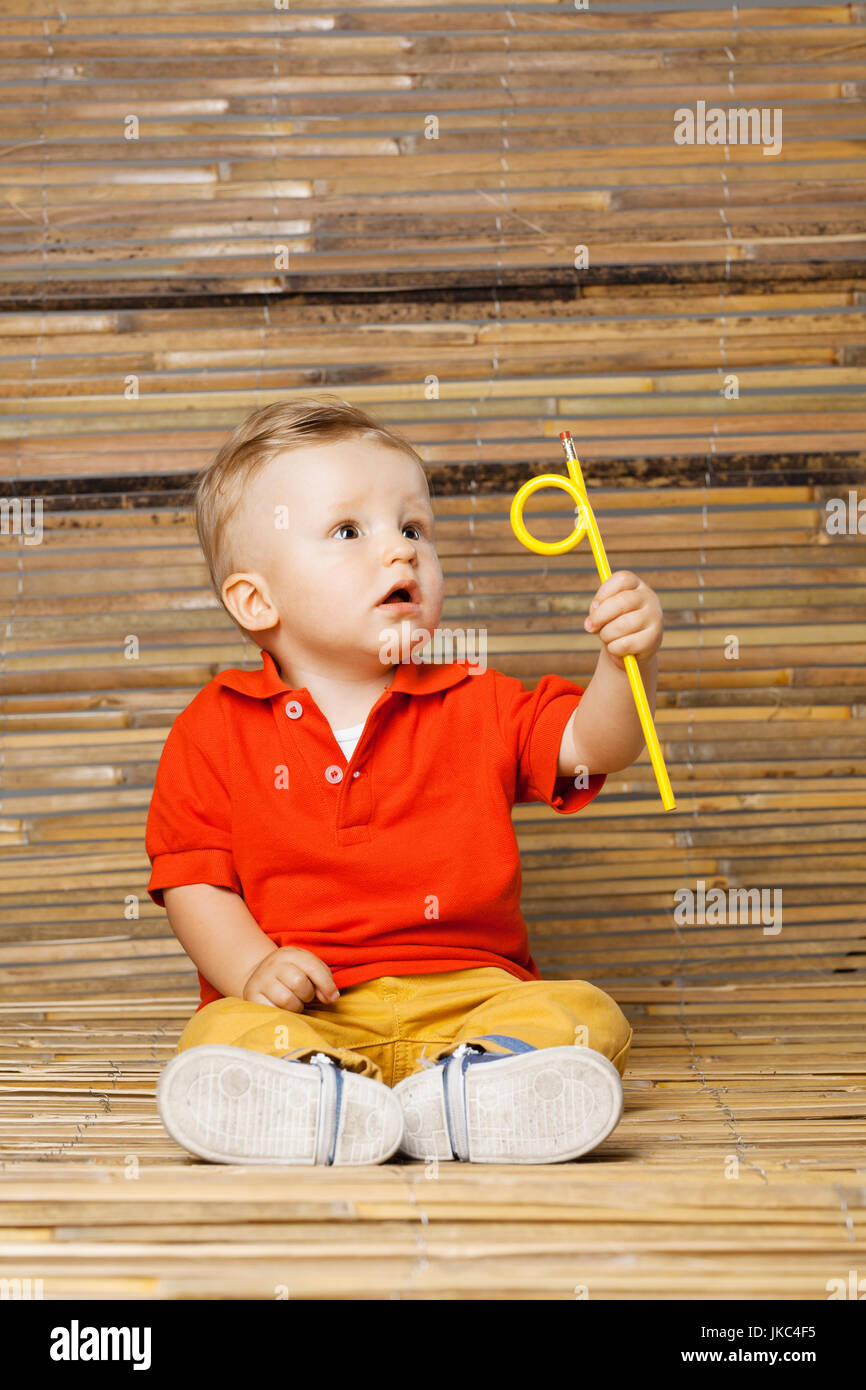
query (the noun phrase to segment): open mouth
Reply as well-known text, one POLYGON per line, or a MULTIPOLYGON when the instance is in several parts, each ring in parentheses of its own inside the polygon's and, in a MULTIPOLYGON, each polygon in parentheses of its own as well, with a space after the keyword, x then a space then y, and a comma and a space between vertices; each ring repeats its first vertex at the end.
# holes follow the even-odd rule
POLYGON ((405 586, 397 586, 380 602, 379 607, 398 608, 417 608, 419 604, 413 592, 405 586))

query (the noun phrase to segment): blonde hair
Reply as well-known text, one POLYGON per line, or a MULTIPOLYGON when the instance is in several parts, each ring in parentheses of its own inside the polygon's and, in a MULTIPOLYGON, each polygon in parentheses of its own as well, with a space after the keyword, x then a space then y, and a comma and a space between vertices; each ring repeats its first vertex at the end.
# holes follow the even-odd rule
POLYGON ((195 522, 199 540, 217 596, 223 604, 221 588, 226 577, 243 568, 241 539, 233 533, 231 522, 239 508, 245 486, 277 454, 290 449, 337 441, 352 435, 373 434, 383 445, 400 448, 424 468, 422 459, 410 443, 397 432, 380 424, 360 408, 333 393, 318 396, 298 397, 270 404, 251 413, 234 431, 209 464, 197 475, 194 485, 195 522))

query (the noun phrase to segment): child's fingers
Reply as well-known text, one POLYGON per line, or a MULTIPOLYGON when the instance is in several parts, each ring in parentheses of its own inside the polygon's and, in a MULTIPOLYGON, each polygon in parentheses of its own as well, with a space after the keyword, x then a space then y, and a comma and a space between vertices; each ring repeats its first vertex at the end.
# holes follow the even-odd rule
POLYGON ((298 962, 298 966, 304 973, 322 1002, 333 1002, 339 995, 330 970, 326 963, 312 953, 304 951, 302 962, 298 962))
POLYGON ((606 646, 618 638, 632 636, 644 631, 647 626, 640 611, 634 611, 619 616, 604 625, 597 634, 606 646))
POLYGON ((319 985, 315 985, 316 992, 318 996, 323 1003, 335 1002, 339 995, 339 991, 333 981, 329 984, 319 985))
POLYGON ((593 598, 592 603, 597 605, 625 590, 637 589, 641 582, 636 575, 628 571, 616 571, 600 585, 593 598))
POLYGON ((641 597, 635 590, 629 590, 610 597, 599 604, 591 604, 589 613, 585 623, 586 630, 597 631, 607 623, 620 616, 632 612, 640 612, 643 608, 641 597))
MULTIPOLYGON (((316 995, 321 1003, 329 1003, 334 1002, 339 996, 339 992, 334 983, 332 978, 325 980, 317 973, 315 980, 311 973, 309 977, 314 986, 316 995)), ((330 978, 330 971, 328 975, 330 978)))

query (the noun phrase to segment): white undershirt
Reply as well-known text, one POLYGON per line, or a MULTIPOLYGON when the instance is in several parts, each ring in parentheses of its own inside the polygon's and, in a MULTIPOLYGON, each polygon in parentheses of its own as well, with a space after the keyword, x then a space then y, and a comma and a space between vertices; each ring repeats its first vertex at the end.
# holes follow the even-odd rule
POLYGON ((340 745, 347 762, 350 761, 364 728, 364 722, 354 726, 332 731, 335 738, 340 745))

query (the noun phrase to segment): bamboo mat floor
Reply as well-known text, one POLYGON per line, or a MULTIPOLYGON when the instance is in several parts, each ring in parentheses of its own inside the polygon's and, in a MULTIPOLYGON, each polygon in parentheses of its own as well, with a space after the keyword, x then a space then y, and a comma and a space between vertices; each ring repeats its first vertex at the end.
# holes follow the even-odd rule
POLYGON ((400 1159, 358 1170, 230 1167, 199 1162, 177 1146, 161 1127, 154 1101, 155 1083, 195 1002, 142 998, 0 1005, 0 1277, 41 1279, 44 1298, 85 1300, 270 1299, 550 1300, 597 1299, 824 1299, 850 1296, 852 1270, 863 1283, 866 1182, 866 979, 854 974, 767 986, 621 987, 614 992, 636 1029, 625 1080, 626 1110, 619 1127, 597 1151, 571 1163, 548 1165, 423 1164, 400 1159))

